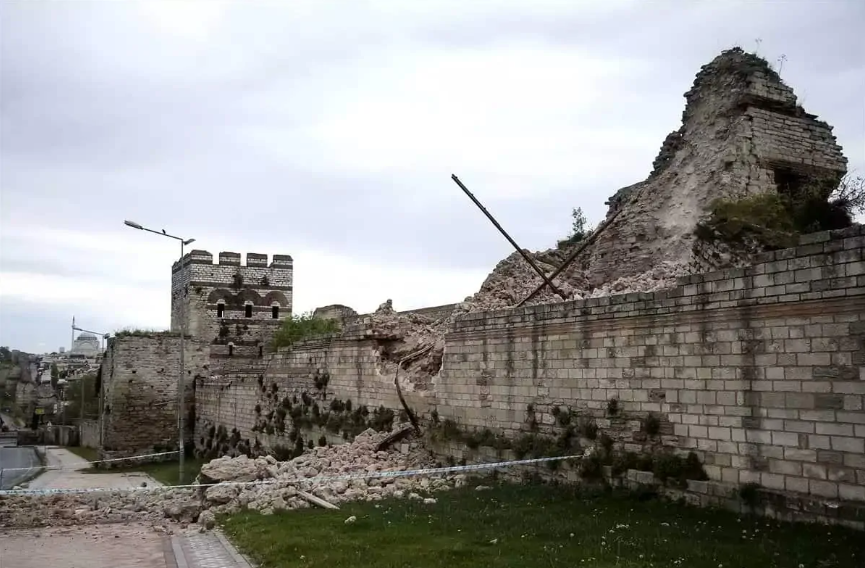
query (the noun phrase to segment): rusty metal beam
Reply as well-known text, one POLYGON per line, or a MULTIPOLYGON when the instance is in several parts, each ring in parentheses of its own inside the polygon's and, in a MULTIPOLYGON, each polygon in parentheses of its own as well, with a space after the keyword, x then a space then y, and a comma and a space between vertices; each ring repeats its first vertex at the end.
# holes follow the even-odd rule
POLYGON ((486 216, 499 231, 522 256, 526 261, 544 281, 538 291, 545 286, 549 286, 552 290, 564 300, 568 299, 552 282, 538 266, 534 261, 509 235, 489 212, 458 178, 455 174, 452 174, 452 179, 486 216))

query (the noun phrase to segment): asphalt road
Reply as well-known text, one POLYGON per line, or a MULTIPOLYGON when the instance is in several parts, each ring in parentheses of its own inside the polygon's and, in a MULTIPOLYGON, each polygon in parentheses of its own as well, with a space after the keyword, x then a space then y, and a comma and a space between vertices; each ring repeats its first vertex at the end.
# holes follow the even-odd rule
MULTIPOLYGON (((0 469, 11 468, 31 468, 41 465, 33 447, 20 447, 14 446, 0 446, 0 469)), ((10 489, 21 482, 27 477, 35 471, 33 470, 18 470, 16 471, 3 471, 0 483, 0 489, 10 489)))

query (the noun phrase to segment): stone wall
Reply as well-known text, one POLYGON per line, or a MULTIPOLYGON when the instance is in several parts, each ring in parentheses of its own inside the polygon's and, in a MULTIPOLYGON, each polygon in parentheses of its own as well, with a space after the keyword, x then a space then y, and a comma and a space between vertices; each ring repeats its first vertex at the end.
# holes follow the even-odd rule
POLYGON ((100 444, 100 437, 99 420, 79 420, 79 443, 82 447, 93 448, 98 448, 100 444))
MULTIPOLYGON (((678 288, 652 293, 641 293, 459 316, 446 339, 443 367, 427 391, 404 384, 409 405, 424 416, 434 407, 441 420, 451 419, 466 430, 487 428, 512 438, 527 432, 530 416, 539 424, 540 434, 555 432, 555 408, 572 410, 578 417, 589 418, 623 450, 697 452, 712 482, 755 483, 766 489, 820 498, 865 501, 865 241, 862 225, 845 230, 806 235, 798 247, 763 254, 753 266, 685 277, 678 288), (658 435, 646 434, 646 421, 650 415, 660 422, 658 435)), ((255 405, 264 413, 274 408, 280 398, 308 392, 323 408, 334 398, 368 406, 400 409, 393 383, 394 364, 387 360, 386 342, 367 335, 360 324, 338 337, 308 341, 273 355, 252 374, 198 381, 197 396, 198 416, 209 425, 226 425, 254 441, 255 405), (330 377, 325 386, 315 380, 324 373, 330 377)))
POLYGON ((654 163, 654 169, 645 181, 622 189, 610 199, 608 217, 618 214, 577 260, 595 286, 647 272, 667 261, 680 265, 690 265, 695 227, 714 200, 778 192, 794 193, 805 185, 821 184, 827 196, 846 171, 847 161, 829 126, 803 110, 793 92, 761 58, 737 48, 724 52, 700 70, 690 90, 685 94, 686 104, 680 128, 667 137, 654 163))
MULTIPOLYGON (((168 333, 157 334, 120 336, 110 339, 100 372, 101 411, 99 421, 99 429, 102 442, 99 447, 101 458, 122 457, 177 449, 177 389, 179 374, 180 336, 168 333)), ((190 417, 195 381, 209 372, 209 345, 188 339, 185 343, 186 395, 186 418, 190 417)), ((193 425, 187 423, 190 440, 193 425)))
POLYGON ((213 345, 212 357, 261 357, 281 320, 292 315, 293 261, 289 255, 274 255, 269 266, 267 254, 247 253, 246 264, 242 264, 240 254, 229 252, 219 252, 218 263, 213 264, 213 255, 206 251, 194 250, 175 263, 172 270, 172 331, 179 332, 181 305, 185 308, 187 333, 213 345), (247 317, 247 305, 251 313, 247 317))
POLYGON ((435 390, 439 415, 476 428, 491 427, 515 433, 525 430, 527 407, 532 404, 541 424, 552 424, 552 408, 564 405, 595 417, 602 430, 621 420, 613 435, 627 449, 640 449, 646 439, 640 422, 652 412, 662 421, 663 446, 699 452, 710 478, 832 498, 865 501, 865 264, 862 225, 848 230, 810 235, 799 248, 765 253, 753 267, 690 276, 676 289, 647 294, 632 294, 506 311, 471 314, 459 318, 447 339, 444 366, 435 390), (620 413, 614 420, 607 411, 610 399, 616 399, 620 413))
MULTIPOLYGON (((228 432, 237 431, 240 440, 253 447, 257 440, 264 449, 273 449, 276 445, 290 446, 291 421, 286 417, 287 425, 283 431, 270 431, 256 425, 275 424, 266 417, 279 409, 287 396, 295 407, 304 395, 310 397, 323 413, 328 412, 334 399, 352 402, 355 408, 366 406, 372 411, 380 407, 399 410, 400 405, 393 383, 394 365, 382 359, 382 345, 380 341, 364 336, 362 325, 349 325, 340 336, 306 341, 268 356, 265 361, 249 366, 239 364, 199 380, 196 386, 197 423, 195 429, 195 443, 199 450, 206 447, 212 427, 224 426, 228 432), (320 381, 326 374, 328 378, 326 385, 320 381)), ((341 428, 333 431, 313 426, 302 431, 303 438, 316 440, 324 434, 332 444, 343 440, 341 428)), ((411 385, 404 385, 406 398, 415 410, 426 411, 429 392, 411 392, 411 385)))

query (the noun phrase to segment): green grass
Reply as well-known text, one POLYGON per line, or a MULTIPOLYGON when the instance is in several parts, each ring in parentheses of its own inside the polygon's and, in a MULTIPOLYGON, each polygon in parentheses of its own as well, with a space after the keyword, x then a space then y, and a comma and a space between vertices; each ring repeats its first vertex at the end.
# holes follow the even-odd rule
POLYGON ((74 454, 88 461, 95 461, 99 459, 97 450, 93 448, 82 447, 78 446, 67 446, 63 448, 74 454))
POLYGON ((741 517, 726 511, 694 508, 659 500, 639 500, 628 496, 579 494, 575 489, 538 485, 505 485, 481 492, 468 488, 438 494, 435 506, 407 499, 344 505, 340 511, 316 509, 282 512, 266 517, 252 510, 219 520, 232 541, 262 568, 313 567, 417 568, 542 567, 668 567, 691 568, 850 567, 865 566, 865 551, 861 533, 837 527, 782 523, 763 518, 741 517), (352 515, 358 519, 350 525, 343 522, 352 515))
POLYGON ((199 472, 204 461, 196 458, 187 458, 184 462, 184 472, 183 479, 179 481, 178 476, 178 461, 169 461, 144 464, 126 467, 119 467, 104 469, 92 469, 82 470, 88 473, 97 474, 139 472, 146 473, 164 485, 184 485, 191 484, 195 479, 199 472))

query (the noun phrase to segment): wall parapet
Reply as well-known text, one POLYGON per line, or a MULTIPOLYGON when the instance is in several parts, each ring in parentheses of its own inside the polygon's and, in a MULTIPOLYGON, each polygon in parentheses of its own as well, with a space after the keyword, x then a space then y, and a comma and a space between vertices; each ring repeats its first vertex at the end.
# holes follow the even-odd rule
POLYGON ((273 254, 272 262, 268 265, 268 254, 250 252, 246 253, 246 262, 244 263, 240 253, 224 251, 219 253, 215 264, 213 254, 203 250, 194 250, 184 255, 182 259, 174 262, 172 266, 172 273, 176 273, 184 267, 194 264, 221 266, 270 268, 277 268, 288 269, 293 268, 293 259, 291 255, 273 254))

